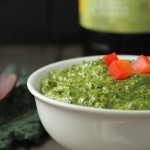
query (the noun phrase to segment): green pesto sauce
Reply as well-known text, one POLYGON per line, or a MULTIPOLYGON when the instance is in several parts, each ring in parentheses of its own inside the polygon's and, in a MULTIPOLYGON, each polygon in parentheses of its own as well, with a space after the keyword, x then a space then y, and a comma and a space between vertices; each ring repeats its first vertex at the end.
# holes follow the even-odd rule
POLYGON ((50 76, 42 80, 41 85, 41 92, 42 94, 55 100, 61 101, 67 103, 85 106, 100 108, 114 109, 129 110, 150 110, 150 74, 146 75, 142 74, 135 74, 127 79, 123 80, 115 80, 107 71, 107 66, 103 63, 102 59, 98 59, 88 62, 83 62, 79 64, 70 66, 70 67, 61 70, 55 71, 50 71, 50 76))

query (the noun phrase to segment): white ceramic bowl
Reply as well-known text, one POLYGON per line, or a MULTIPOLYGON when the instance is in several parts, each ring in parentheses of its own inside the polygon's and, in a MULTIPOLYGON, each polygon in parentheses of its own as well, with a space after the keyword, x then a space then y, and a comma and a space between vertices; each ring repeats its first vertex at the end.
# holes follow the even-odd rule
MULTIPOLYGON (((84 60, 89 61, 98 57, 103 57, 101 56, 93 56, 91 57, 84 57, 66 60, 51 64, 44 67, 34 72, 29 78, 27 84, 30 92, 34 95, 39 116, 43 125, 52 138, 64 147, 69 150, 150 150, 150 111, 139 111, 117 110, 113 110, 94 108, 63 103, 46 97, 39 92, 41 81, 44 77, 48 76, 50 70, 61 69, 80 62, 84 60)), ((135 59, 137 56, 120 55, 119 58, 130 59, 135 59)))

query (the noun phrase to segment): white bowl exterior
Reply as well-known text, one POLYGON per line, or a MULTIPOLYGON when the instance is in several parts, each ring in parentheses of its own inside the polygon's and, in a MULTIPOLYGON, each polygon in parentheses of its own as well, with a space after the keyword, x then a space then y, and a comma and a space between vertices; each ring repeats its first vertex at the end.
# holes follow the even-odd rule
POLYGON ((76 111, 72 110, 68 110, 63 108, 52 106, 36 98, 36 103, 40 118, 42 123, 46 130, 56 141, 69 150, 150 150, 150 141, 149 143, 150 135, 150 130, 148 130, 150 126, 150 120, 145 119, 126 119, 119 117, 114 119, 110 117, 96 114, 83 113, 76 111))
MULTIPOLYGON (((150 144, 150 111, 146 111, 142 113, 139 111, 135 112, 129 111, 123 111, 99 109, 89 108, 80 106, 76 106, 55 101, 45 97, 39 93, 38 93, 42 78, 48 75, 50 69, 60 69, 65 67, 74 63, 78 63, 83 60, 89 60, 97 58, 95 57, 89 57, 87 58, 74 59, 67 61, 63 61, 60 63, 56 63, 45 67, 39 70, 32 75, 31 76, 28 81, 28 87, 31 92, 35 97, 38 112, 42 123, 46 130, 52 137, 54 139, 59 143, 66 148, 70 150, 150 150, 150 144)), ((136 58, 131 56, 120 56, 121 58, 130 59, 136 58)))

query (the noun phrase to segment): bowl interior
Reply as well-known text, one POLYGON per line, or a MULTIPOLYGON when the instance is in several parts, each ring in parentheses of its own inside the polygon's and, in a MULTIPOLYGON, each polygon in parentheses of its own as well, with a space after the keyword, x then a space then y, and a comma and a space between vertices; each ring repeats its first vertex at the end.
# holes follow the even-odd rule
MULTIPOLYGON (((28 85, 33 89, 38 91, 39 93, 40 88, 41 80, 49 75, 50 70, 57 70, 65 68, 70 66, 74 64, 77 64, 83 61, 90 61, 97 58, 101 58, 104 56, 102 55, 100 56, 95 56, 83 57, 70 59, 57 62, 46 66, 39 69, 33 73, 30 77, 28 81, 28 85)), ((134 59, 138 56, 126 55, 118 55, 120 59, 134 59)))
MULTIPOLYGON (((74 64, 77 64, 83 61, 90 61, 94 59, 101 58, 104 56, 102 55, 100 56, 92 56, 76 58, 61 61, 51 64, 50 64, 39 69, 30 75, 29 80, 28 78, 27 84, 29 91, 37 98, 47 103, 51 103, 52 105, 56 105, 59 107, 64 107, 67 109, 74 109, 82 111, 98 113, 103 113, 107 114, 107 113, 112 115, 114 114, 115 116, 118 112, 121 114, 123 114, 128 116, 127 114, 133 115, 134 117, 135 113, 137 115, 143 115, 147 114, 148 118, 149 117, 150 111, 148 110, 141 111, 139 110, 134 111, 130 110, 117 110, 105 109, 101 109, 89 107, 75 105, 71 104, 67 104, 59 101, 55 101, 51 99, 46 97, 40 93, 41 80, 49 75, 50 70, 57 70, 65 68, 70 66, 74 64)), ((133 60, 137 58, 137 56, 135 55, 118 55, 120 59, 128 59, 133 60)))

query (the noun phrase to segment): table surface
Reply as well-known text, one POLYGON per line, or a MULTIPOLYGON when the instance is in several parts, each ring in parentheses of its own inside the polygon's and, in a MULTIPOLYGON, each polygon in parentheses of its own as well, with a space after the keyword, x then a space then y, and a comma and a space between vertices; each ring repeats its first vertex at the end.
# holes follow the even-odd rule
MULTIPOLYGON (((61 60, 78 57, 82 56, 82 46, 79 44, 69 44, 65 45, 1 45, 0 48, 0 57, 1 55, 0 64, 0 69, 4 68, 7 64, 14 63, 18 65, 16 67, 25 69, 32 73, 33 72, 37 69, 48 64, 61 60)), ((20 142, 17 142, 13 143, 13 150, 49 150, 47 149, 56 150, 66 150, 57 143, 49 136, 48 135, 44 135, 41 139, 41 140, 42 141, 37 144, 28 144, 20 142)))

